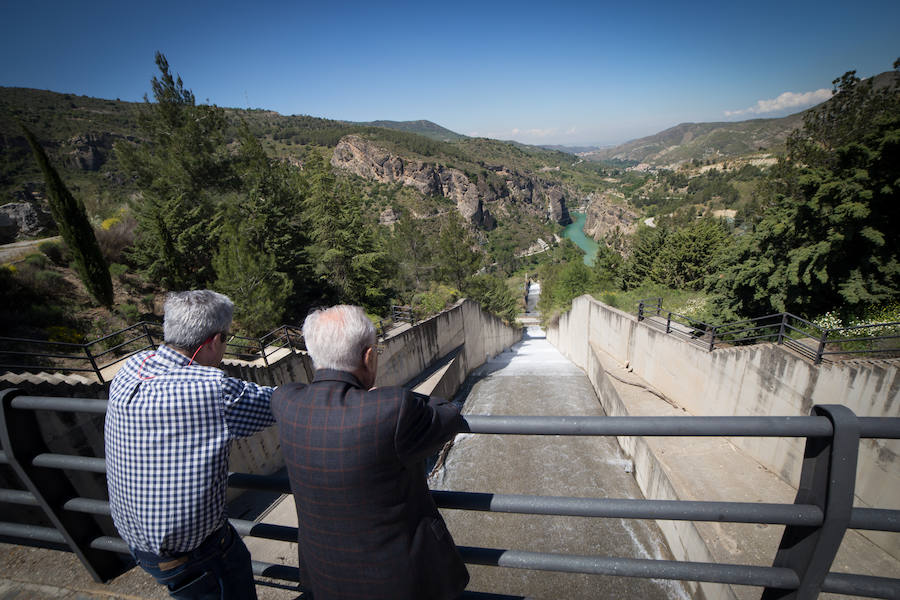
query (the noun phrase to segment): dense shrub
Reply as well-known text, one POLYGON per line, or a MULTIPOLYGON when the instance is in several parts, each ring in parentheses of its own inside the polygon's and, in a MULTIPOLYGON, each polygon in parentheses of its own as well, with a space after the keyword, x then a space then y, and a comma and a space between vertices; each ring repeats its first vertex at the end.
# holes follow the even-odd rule
POLYGON ((42 269, 46 268, 49 262, 48 258, 43 254, 37 253, 26 256, 25 261, 26 264, 36 269, 42 269))
POLYGON ((47 240, 38 244, 38 249, 57 266, 68 266, 71 258, 66 247, 60 242, 47 240))
POLYGON ((108 263, 121 263, 125 257, 125 251, 133 245, 136 234, 137 223, 133 217, 127 216, 120 218, 108 219, 101 228, 94 231, 102 254, 108 263), (107 221, 115 221, 109 224, 106 228, 107 221))

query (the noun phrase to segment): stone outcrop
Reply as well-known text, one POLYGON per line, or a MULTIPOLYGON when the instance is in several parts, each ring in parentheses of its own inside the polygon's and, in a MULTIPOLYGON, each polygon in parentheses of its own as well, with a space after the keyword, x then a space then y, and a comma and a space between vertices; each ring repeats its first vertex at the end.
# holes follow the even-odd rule
POLYGON ((0 218, 0 222, 6 223, 4 230, 9 241, 17 237, 36 237, 48 233, 49 230, 54 229, 54 223, 49 213, 32 203, 26 202, 15 202, 0 206, 0 215, 5 218, 0 218), (15 231, 11 232, 14 226, 15 231))
POLYGON ((585 233, 597 241, 603 238, 610 239, 614 237, 628 236, 637 228, 638 215, 624 205, 617 203, 609 196, 605 194, 592 195, 586 210, 586 218, 584 228, 585 233))
POLYGON ((97 134, 95 132, 71 137, 65 144, 69 149, 66 155, 67 164, 71 167, 89 171, 98 171, 107 160, 117 136, 105 133, 97 134))
POLYGON ((343 137, 335 149, 331 161, 333 166, 350 172, 364 178, 386 183, 399 183, 412 187, 425 196, 443 196, 454 200, 461 215, 469 222, 484 229, 491 229, 496 226, 496 214, 504 214, 507 203, 514 203, 563 225, 571 222, 566 203, 566 192, 560 184, 510 170, 504 167, 489 167, 489 177, 479 177, 475 180, 461 170, 441 165, 405 159, 356 135, 343 137), (492 211, 485 205, 497 203, 497 208, 492 211))

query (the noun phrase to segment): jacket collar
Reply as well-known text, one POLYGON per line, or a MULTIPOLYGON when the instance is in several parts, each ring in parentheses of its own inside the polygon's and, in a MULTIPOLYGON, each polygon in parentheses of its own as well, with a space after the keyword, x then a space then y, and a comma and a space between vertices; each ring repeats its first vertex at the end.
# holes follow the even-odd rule
POLYGON ((358 388, 362 388, 362 386, 358 379, 351 373, 344 371, 329 369, 320 369, 315 372, 313 383, 325 381, 336 381, 343 382, 358 388))

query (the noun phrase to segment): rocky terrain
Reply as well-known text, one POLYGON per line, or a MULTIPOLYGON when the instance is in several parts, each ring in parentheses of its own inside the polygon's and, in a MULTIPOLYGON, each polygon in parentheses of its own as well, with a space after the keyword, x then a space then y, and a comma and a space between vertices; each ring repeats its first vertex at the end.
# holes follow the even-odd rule
POLYGON ((637 213, 625 206, 622 200, 605 193, 592 195, 587 204, 584 230, 586 234, 596 240, 619 238, 630 234, 636 229, 639 217, 637 213))
POLYGON ((512 204, 562 225, 571 223, 567 205, 567 192, 561 184, 518 172, 502 166, 487 167, 491 177, 472 176, 459 169, 398 156, 360 136, 348 135, 341 139, 334 151, 331 162, 334 167, 345 170, 361 177, 385 183, 399 183, 412 187, 425 196, 444 196, 454 201, 461 215, 475 226, 489 230, 496 225, 495 214, 504 214, 512 204))

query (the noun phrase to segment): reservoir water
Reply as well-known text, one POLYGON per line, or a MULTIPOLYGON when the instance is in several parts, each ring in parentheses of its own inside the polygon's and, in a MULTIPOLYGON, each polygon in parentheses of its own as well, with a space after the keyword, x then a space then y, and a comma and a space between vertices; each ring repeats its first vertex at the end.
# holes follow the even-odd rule
POLYGON ((594 240, 585 234, 583 229, 586 221, 586 213, 570 212, 570 216, 574 219, 574 222, 565 227, 562 235, 576 244, 585 254, 584 259, 584 263, 589 266, 593 266, 596 254, 599 244, 594 240))

